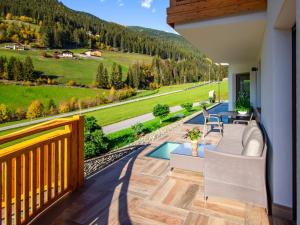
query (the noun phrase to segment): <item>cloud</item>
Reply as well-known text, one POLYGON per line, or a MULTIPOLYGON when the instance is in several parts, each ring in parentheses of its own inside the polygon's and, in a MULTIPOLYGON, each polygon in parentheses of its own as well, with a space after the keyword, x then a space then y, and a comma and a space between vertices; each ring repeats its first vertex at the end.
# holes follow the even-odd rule
POLYGON ((143 8, 147 8, 147 9, 151 8, 153 1, 154 0, 143 0, 141 1, 141 5, 143 8))
POLYGON ((124 4, 123 0, 117 0, 117 3, 119 7, 125 6, 124 5, 124 4))

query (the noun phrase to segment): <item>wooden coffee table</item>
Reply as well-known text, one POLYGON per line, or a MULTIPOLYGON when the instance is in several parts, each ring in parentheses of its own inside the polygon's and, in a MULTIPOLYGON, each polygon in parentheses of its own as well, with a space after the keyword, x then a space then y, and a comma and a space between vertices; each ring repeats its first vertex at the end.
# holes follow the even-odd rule
POLYGON ((170 168, 172 169, 176 168, 180 169, 193 171, 198 172, 203 172, 204 168, 204 159, 203 157, 204 149, 210 150, 214 150, 215 149, 215 145, 202 144, 199 144, 198 152, 198 156, 193 156, 192 153, 192 148, 191 143, 183 143, 172 152, 171 151, 170 158, 170 168))

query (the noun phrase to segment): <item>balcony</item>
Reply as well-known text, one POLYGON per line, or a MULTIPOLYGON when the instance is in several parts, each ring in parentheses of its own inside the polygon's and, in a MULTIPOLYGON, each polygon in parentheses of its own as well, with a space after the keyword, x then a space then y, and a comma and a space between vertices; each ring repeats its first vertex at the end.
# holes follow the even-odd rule
POLYGON ((167 21, 169 25, 173 27, 178 24, 190 23, 191 22, 201 21, 230 16, 239 15, 256 12, 266 11, 267 5, 267 0, 212 0, 170 0, 170 6, 167 10, 167 21))

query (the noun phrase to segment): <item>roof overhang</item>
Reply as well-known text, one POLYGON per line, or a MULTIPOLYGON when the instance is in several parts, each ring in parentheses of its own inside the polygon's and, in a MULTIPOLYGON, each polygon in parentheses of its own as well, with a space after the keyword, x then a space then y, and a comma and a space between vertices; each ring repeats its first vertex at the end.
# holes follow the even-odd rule
POLYGON ((260 12, 244 15, 234 16, 196 22, 175 25, 175 30, 191 43, 203 53, 216 62, 226 62, 232 64, 242 64, 256 61, 260 53, 263 38, 266 24, 266 12, 260 12))

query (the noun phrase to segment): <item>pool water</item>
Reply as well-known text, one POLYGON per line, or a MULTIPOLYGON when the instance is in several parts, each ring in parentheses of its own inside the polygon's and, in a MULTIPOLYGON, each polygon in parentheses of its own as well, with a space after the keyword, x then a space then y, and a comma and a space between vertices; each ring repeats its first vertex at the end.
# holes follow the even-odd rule
MULTIPOLYGON (((221 112, 227 112, 229 111, 229 107, 228 103, 222 103, 208 110, 209 113, 212 114, 217 114, 221 112)), ((204 117, 202 113, 198 115, 190 120, 185 123, 187 124, 204 124, 204 117)), ((222 121, 226 124, 230 123, 229 122, 229 118, 227 116, 223 116, 222 119, 222 121)))
POLYGON ((163 144, 156 148, 152 151, 146 155, 146 156, 155 158, 169 160, 170 158, 170 153, 175 150, 175 149, 181 145, 180 143, 171 142, 167 142, 163 144))

